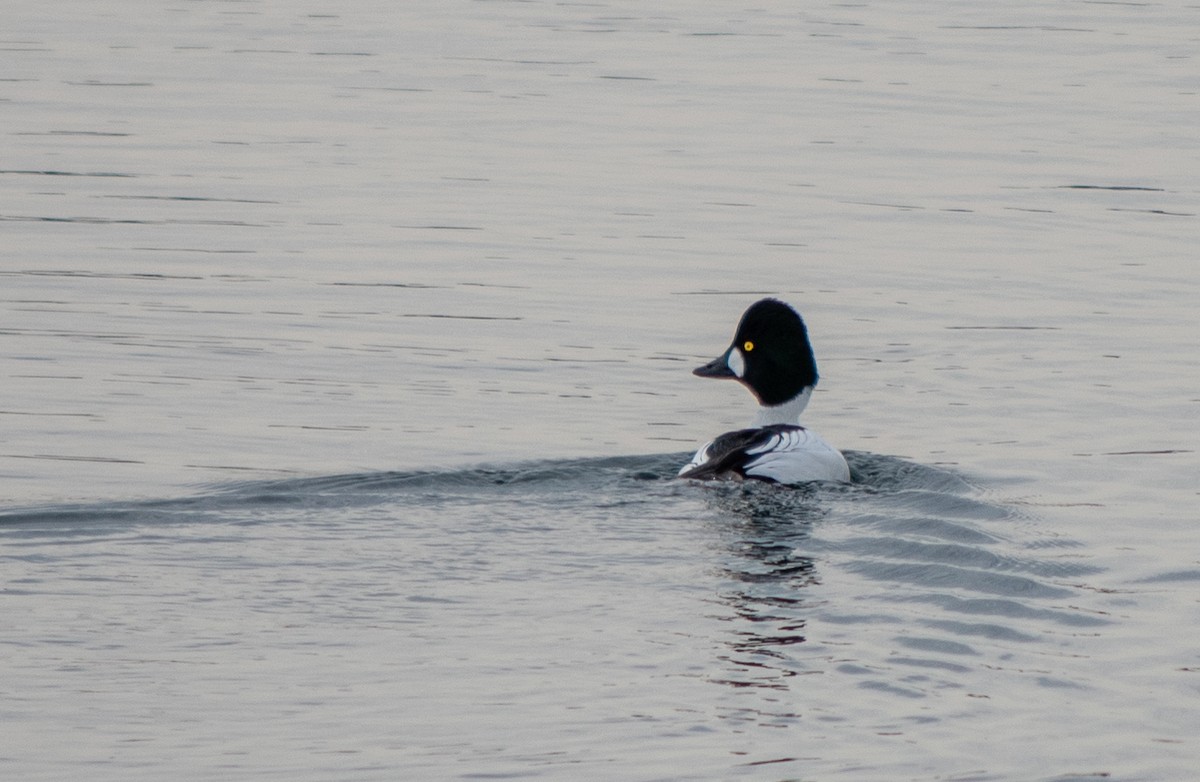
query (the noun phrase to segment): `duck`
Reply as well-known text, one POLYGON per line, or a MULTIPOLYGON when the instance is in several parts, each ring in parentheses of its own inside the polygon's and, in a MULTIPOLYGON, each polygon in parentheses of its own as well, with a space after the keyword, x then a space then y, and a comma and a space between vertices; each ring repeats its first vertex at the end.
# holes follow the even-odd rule
POLYGON ((753 394, 760 406, 751 427, 723 433, 701 446, 688 464, 679 469, 678 478, 700 480, 751 480, 790 485, 818 482, 850 482, 850 471, 844 455, 811 429, 800 424, 800 416, 808 404, 820 378, 805 321, 791 305, 772 297, 753 303, 742 316, 730 346, 719 356, 692 371, 698 377, 737 380, 753 394))

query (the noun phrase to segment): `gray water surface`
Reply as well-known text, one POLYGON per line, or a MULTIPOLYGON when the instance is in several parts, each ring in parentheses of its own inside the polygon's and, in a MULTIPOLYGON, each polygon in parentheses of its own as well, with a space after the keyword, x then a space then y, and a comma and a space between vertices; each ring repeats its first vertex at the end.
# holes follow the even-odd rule
POLYGON ((426 2, 32 3, 8 2, 0 42, 0 599, 0 775, 15 779, 337 779, 1192 780, 1199 763, 1200 603, 1197 599, 1200 166, 1200 10, 1195 5, 1102 3, 901 4, 426 2), (847 487, 696 486, 670 478, 697 444, 751 420, 754 402, 739 386, 693 378, 689 370, 723 350, 743 309, 764 294, 791 301, 808 320, 823 378, 804 421, 851 455, 856 481, 847 487))
POLYGON ((993 721, 1020 714, 1009 741, 1053 741, 1064 770, 1080 768, 1106 741, 1047 720, 1046 702, 1100 703, 1113 693, 1100 664, 1079 652, 1114 623, 1092 590, 1099 568, 1077 560, 1078 543, 1011 533, 1019 514, 983 500, 959 477, 899 460, 852 453, 856 484, 795 489, 756 484, 698 485, 671 479, 682 455, 543 462, 454 472, 377 473, 232 485, 213 493, 175 500, 41 509, 3 515, 10 601, 22 600, 35 613, 8 633, 9 659, 25 696, 9 706, 8 721, 22 731, 22 761, 9 763, 26 778, 81 767, 100 774, 295 776, 719 778, 802 775, 860 776, 864 753, 896 775, 922 775, 948 766, 1028 773, 1042 770, 1045 757, 998 758, 993 721))

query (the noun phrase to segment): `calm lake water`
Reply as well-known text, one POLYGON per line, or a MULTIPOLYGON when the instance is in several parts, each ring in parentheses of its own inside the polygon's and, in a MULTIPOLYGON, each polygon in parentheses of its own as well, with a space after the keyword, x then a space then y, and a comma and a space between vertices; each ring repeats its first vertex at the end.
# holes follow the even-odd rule
POLYGON ((708 5, 678 2, 37 3, 15 0, 0 34, 0 548, 5 633, 0 638, 0 775, 7 779, 1193 780, 1200 761, 1200 358, 1200 5, 1090 2, 708 5), (698 486, 671 479, 692 448, 753 416, 752 398, 734 384, 697 380, 688 370, 724 349, 743 308, 763 294, 786 298, 808 318, 823 378, 805 421, 848 452, 856 482, 846 487, 698 486))

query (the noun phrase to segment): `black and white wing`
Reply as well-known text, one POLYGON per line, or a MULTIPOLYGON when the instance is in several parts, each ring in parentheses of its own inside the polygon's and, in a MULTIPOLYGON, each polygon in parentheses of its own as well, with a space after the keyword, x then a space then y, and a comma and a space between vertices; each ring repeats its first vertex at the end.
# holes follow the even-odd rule
POLYGON ((758 428, 738 430, 723 434, 700 448, 690 463, 680 471, 679 477, 704 480, 753 479, 789 484, 817 481, 849 481, 849 470, 843 456, 814 432, 803 427, 783 424, 758 428))

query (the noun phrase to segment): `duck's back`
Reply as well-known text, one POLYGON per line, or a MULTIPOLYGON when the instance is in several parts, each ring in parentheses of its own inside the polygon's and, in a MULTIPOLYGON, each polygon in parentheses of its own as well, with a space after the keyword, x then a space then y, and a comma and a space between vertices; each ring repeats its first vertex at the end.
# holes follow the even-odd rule
POLYGON ((699 449, 690 463, 680 471, 679 477, 698 479, 755 479, 786 484, 795 484, 816 481, 835 481, 848 482, 850 478, 849 468, 842 454, 813 431, 798 425, 776 424, 768 426, 733 431, 723 434, 699 449))

